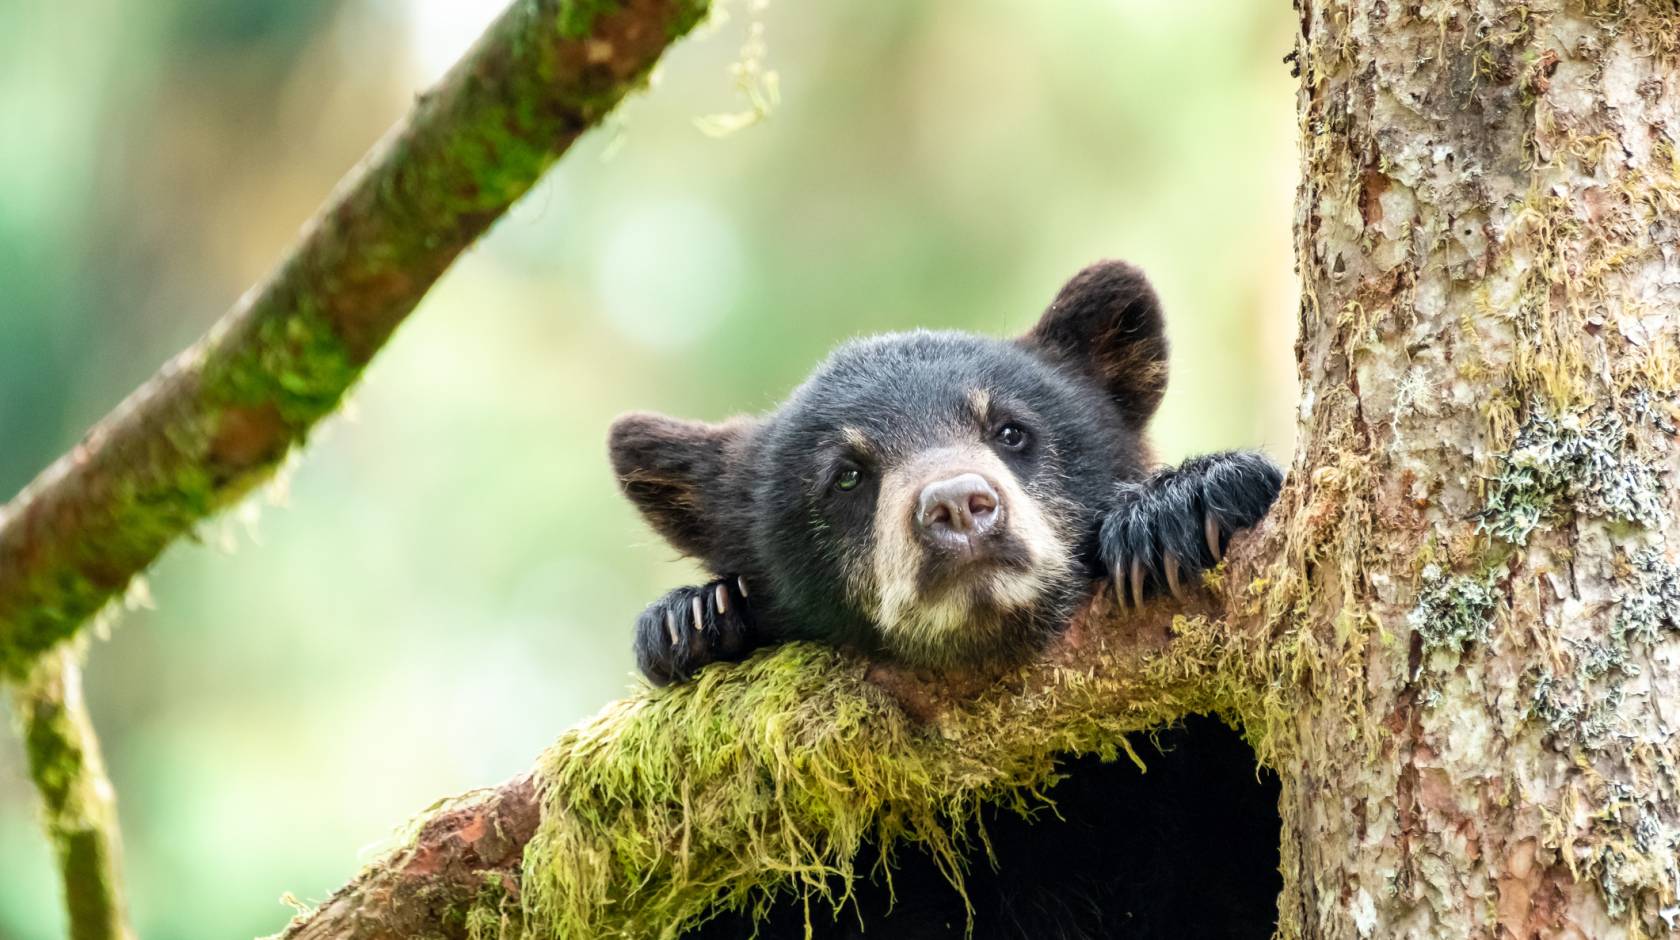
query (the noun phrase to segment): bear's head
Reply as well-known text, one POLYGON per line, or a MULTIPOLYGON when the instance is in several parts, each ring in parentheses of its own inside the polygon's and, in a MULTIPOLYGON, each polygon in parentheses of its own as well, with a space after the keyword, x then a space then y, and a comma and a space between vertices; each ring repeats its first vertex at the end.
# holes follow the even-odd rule
POLYGON ((1166 388, 1167 346, 1159 303, 1143 274, 1121 262, 1088 267, 1067 283, 1031 331, 1011 341, 953 332, 907 332, 854 341, 839 348, 774 413, 713 424, 636 413, 617 420, 611 432, 611 458, 622 488, 655 528, 676 547, 718 573, 745 576, 782 637, 846 642, 925 665, 1009 656, 1062 623, 1099 573, 1092 566, 1097 513, 1117 481, 1142 477, 1149 457, 1143 433, 1166 388))

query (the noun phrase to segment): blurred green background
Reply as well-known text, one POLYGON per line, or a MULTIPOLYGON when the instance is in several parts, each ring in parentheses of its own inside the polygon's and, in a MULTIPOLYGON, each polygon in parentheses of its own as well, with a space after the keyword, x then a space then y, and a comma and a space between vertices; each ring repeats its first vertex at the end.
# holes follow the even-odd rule
MULTIPOLYGON (((1162 457, 1254 444, 1286 459, 1292 440, 1294 302, 1290 230, 1296 162, 1289 5, 1202 0, 973 0, 939 3, 808 0, 755 10, 736 0, 730 17, 681 44, 613 128, 593 133, 441 283, 377 361, 347 409, 313 439, 289 483, 170 551, 149 579, 156 609, 131 612, 91 651, 86 684, 120 798, 132 907, 143 935, 187 939, 266 935, 288 919, 280 894, 322 899, 433 799, 519 773, 559 731, 630 688, 629 626, 644 603, 695 574, 644 528, 616 493, 602 452, 606 425, 619 411, 652 408, 705 419, 772 407, 834 343, 854 334, 919 326, 1021 332, 1070 273, 1099 256, 1129 257, 1152 273, 1169 309, 1175 373, 1155 435, 1162 457), (767 120, 721 139, 701 132, 700 118, 742 109, 730 69, 757 20, 784 100, 767 120)), ((275 261, 335 181, 471 40, 494 11, 488 0, 0 0, 0 498, 7 498, 176 350, 193 340, 275 261)), ((57 888, 16 743, 0 742, 0 937, 33 940, 62 934, 57 888)))

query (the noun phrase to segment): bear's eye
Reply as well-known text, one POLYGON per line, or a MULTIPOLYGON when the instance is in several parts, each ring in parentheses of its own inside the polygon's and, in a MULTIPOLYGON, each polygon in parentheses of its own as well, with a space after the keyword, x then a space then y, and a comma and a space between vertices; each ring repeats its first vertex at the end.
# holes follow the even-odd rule
POLYGON ((852 467, 843 468, 837 475, 834 484, 835 488, 841 491, 851 491, 856 489, 862 481, 862 473, 858 468, 852 467))
POLYGON ((1010 450, 1018 450, 1025 446, 1027 439, 1027 432, 1022 426, 1014 422, 1010 422, 1005 424, 996 431, 994 437, 999 445, 1010 450))

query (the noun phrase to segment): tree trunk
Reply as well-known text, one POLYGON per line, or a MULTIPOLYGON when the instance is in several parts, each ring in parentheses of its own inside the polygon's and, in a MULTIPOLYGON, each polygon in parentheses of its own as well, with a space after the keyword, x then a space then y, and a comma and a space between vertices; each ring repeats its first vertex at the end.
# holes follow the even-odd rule
POLYGON ((1672 559, 1676 354, 1680 309, 1680 10, 1674 3, 1298 2, 1302 176, 1296 224, 1301 279, 1301 434, 1269 596, 1268 684, 1257 706, 1266 748, 1282 776, 1285 830, 1281 935, 1321 937, 1629 937, 1673 935, 1680 915, 1680 574, 1672 559))

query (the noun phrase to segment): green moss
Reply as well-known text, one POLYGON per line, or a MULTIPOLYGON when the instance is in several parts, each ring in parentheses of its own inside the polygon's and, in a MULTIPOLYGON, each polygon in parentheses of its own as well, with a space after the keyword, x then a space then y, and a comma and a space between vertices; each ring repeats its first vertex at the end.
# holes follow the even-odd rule
POLYGON ((21 694, 17 700, 23 742, 32 779, 46 804, 52 807, 68 806, 84 774, 84 758, 76 728, 60 703, 44 701, 31 689, 21 694))
MULTIPOLYGON (((597 19, 601 16, 618 11, 622 5, 618 0, 562 0, 556 21, 559 34, 568 39, 582 39, 590 35, 597 19)), ((686 34, 705 17, 711 6, 710 0, 669 0, 675 12, 670 19, 668 37, 674 39, 686 34)))
POLYGON ((927 789, 931 772, 918 748, 905 746, 914 733, 896 708, 830 651, 793 646, 734 670, 711 670, 694 684, 624 703, 561 740, 544 760, 545 821, 527 851, 523 884, 527 914, 551 936, 667 936, 700 918, 712 902, 730 909, 754 909, 783 885, 836 903, 828 879, 853 877, 852 858, 865 836, 881 828, 889 835, 918 832, 958 872, 961 859, 946 842, 934 805, 902 798, 927 789), (903 806, 890 822, 882 811, 895 796, 903 806))
POLYGON ((618 10, 620 6, 619 0, 562 0, 557 17, 557 28, 562 36, 569 39, 580 39, 588 37, 598 17, 618 10))
POLYGON ((216 355, 221 344, 212 339, 202 382, 202 396, 214 406, 273 405, 289 428, 303 428, 333 410, 360 374, 363 365, 356 361, 332 321, 326 317, 311 298, 299 297, 291 310, 276 310, 265 316, 254 318, 248 329, 251 336, 231 336, 230 356, 216 355))
POLYGON ((464 911, 459 912, 463 931, 469 940, 496 940, 503 937, 514 937, 524 935, 517 904, 512 898, 502 875, 498 873, 486 873, 484 885, 473 904, 464 911))
POLYGON ((96 520, 97 534, 62 546, 60 563, 42 565, 40 574, 16 591, 31 600, 30 605, 0 620, 0 674, 15 680, 24 678, 41 653, 74 634, 79 625, 121 595, 133 578, 168 543, 222 506, 210 469, 198 462, 183 465, 167 456, 178 450, 201 454, 208 446, 208 435, 183 426, 169 439, 151 441, 148 449, 128 454, 134 470, 116 479, 105 495, 104 517, 96 520))
POLYGON ((119 844, 114 806, 99 750, 80 691, 78 652, 62 647, 41 658, 26 679, 12 688, 14 711, 25 748, 30 778, 40 797, 42 822, 57 859, 72 940, 127 936, 118 872, 119 844))
POLYGON ((40 653, 73 634, 81 623, 112 601, 172 541, 245 496, 317 420, 334 409, 361 371, 331 323, 308 303, 300 301, 297 310, 282 315, 250 317, 211 336, 177 361, 185 369, 203 363, 192 406, 144 431, 142 440, 123 451, 123 466, 107 473, 109 480, 79 539, 49 542, 58 558, 39 566, 41 574, 16 593, 30 599, 27 607, 8 616, 0 630, 0 670, 15 679, 24 676, 40 653), (248 433, 253 449, 231 460, 214 452, 219 426, 233 409, 253 409, 258 418, 248 433))
POLYGON ((1093 752, 1111 760, 1130 752, 1124 734, 1165 723, 1186 711, 1194 682, 1175 682, 1185 695, 1144 693, 1151 680, 1100 665, 1106 655, 1090 650, 1091 668, 1029 673, 1046 686, 1025 691, 1007 679, 975 700, 953 704, 929 725, 917 724, 894 698, 865 677, 866 663, 828 648, 794 643, 762 654, 735 668, 706 670, 693 683, 624 700, 563 737, 538 764, 543 821, 525 851, 521 889, 524 926, 532 936, 611 938, 672 937, 723 909, 760 913, 776 893, 792 892, 814 907, 841 908, 855 879, 906 845, 918 845, 938 861, 955 891, 962 891, 970 857, 985 855, 974 824, 981 808, 992 804, 1026 813, 1039 806, 1063 756, 1093 752), (867 839, 881 847, 881 857, 857 858, 867 839))
MULTIPOLYGON (((1363 592, 1368 570, 1380 570, 1387 562, 1374 555, 1373 493, 1378 487, 1367 445, 1344 426, 1320 428, 1307 464, 1316 467, 1303 484, 1287 487, 1270 513, 1283 544, 1266 554, 1265 577, 1250 582, 1233 618, 1263 624, 1262 629, 1232 631, 1215 622, 1196 629, 1201 658, 1215 664, 1201 685, 1214 696, 1207 707, 1235 710, 1262 763, 1274 765, 1303 750, 1301 716, 1308 713, 1336 717, 1348 732, 1346 756, 1352 761, 1369 757, 1381 742, 1358 731, 1367 727, 1364 671, 1372 642, 1384 642, 1385 635, 1363 592)), ((1326 406, 1328 415, 1345 402, 1326 406)))

